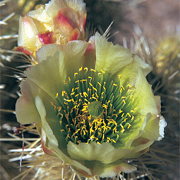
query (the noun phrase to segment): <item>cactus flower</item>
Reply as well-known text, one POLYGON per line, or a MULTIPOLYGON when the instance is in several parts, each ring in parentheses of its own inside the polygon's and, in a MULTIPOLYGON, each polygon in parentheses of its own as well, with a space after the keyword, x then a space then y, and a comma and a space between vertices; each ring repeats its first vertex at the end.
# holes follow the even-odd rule
POLYGON ((103 177, 114 176, 121 172, 130 172, 137 169, 126 162, 128 159, 137 157, 145 153, 153 142, 162 139, 164 135, 164 127, 167 125, 160 113, 160 98, 153 95, 151 87, 147 81, 146 76, 152 68, 137 56, 130 53, 130 51, 118 45, 114 45, 106 40, 106 38, 97 33, 87 42, 78 40, 76 41, 71 41, 64 45, 47 45, 42 47, 37 53, 38 64, 30 68, 25 72, 26 78, 21 84, 21 91, 22 95, 18 100, 16 104, 16 113, 18 121, 23 124, 35 123, 43 141, 43 148, 58 158, 69 164, 72 168, 85 177, 92 177, 96 175, 103 177))
POLYGON ((82 0, 51 0, 48 4, 44 5, 39 5, 36 10, 30 11, 25 17, 21 17, 19 21, 19 31, 18 46, 17 50, 21 51, 27 54, 35 55, 38 49, 42 47, 42 45, 47 44, 66 44, 67 42, 72 40, 83 39, 85 34, 84 29, 85 24, 86 20, 86 14, 85 5, 82 0))

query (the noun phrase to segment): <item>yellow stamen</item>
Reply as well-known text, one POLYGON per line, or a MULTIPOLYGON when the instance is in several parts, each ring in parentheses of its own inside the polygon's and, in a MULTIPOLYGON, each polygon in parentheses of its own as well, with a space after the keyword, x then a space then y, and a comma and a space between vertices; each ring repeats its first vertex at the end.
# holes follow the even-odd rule
POLYGON ((90 69, 90 71, 95 72, 97 71, 94 69, 90 69))
POLYGON ((67 91, 62 91, 62 96, 64 96, 66 92, 67 91))

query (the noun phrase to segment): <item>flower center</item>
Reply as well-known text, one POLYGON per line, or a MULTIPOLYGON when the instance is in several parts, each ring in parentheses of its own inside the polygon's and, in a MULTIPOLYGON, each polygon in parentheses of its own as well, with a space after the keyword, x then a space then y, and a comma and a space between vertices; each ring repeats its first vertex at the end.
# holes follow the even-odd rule
POLYGON ((97 117, 101 115, 103 111, 103 108, 100 102, 98 101, 95 101, 91 102, 88 106, 88 110, 89 114, 93 117, 97 117))
POLYGON ((81 142, 88 143, 94 141, 98 143, 109 142, 113 143, 120 142, 123 134, 128 133, 132 126, 136 115, 135 101, 133 97, 133 87, 129 85, 120 86, 120 77, 112 77, 109 73, 97 72, 93 69, 84 68, 80 68, 78 72, 74 73, 74 77, 68 77, 64 84, 64 88, 61 94, 57 94, 57 104, 55 105, 57 113, 60 119, 61 131, 64 135, 67 142, 71 141, 77 144, 81 142))

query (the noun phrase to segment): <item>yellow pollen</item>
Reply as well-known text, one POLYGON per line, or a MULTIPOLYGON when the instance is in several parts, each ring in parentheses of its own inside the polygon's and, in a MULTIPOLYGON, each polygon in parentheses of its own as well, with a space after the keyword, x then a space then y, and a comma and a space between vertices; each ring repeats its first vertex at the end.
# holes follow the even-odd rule
POLYGON ((117 86, 118 85, 114 83, 113 86, 117 86))
POLYGON ((108 137, 107 138, 107 142, 110 142, 111 139, 108 137))
POLYGON ((97 92, 97 89, 93 87, 92 88, 93 90, 97 92))
POLYGON ((127 118, 126 118, 121 122, 126 122, 127 120, 127 118))
POLYGON ((86 82, 88 80, 86 79, 83 79, 79 81, 83 82, 86 82))
POLYGON ((88 97, 88 94, 85 92, 83 92, 83 95, 86 97, 88 97))
POLYGON ((95 96, 98 98, 99 97, 97 93, 98 92, 95 92, 95 96))
POLYGON ((84 100, 87 102, 90 102, 85 98, 84 100))
POLYGON ((77 130, 73 133, 72 137, 76 135, 80 130, 79 128, 78 130, 77 130))
POLYGON ((114 143, 115 143, 117 142, 113 139, 109 140, 114 143))
POLYGON ((77 71, 75 74, 74 72, 74 76, 78 75, 77 71))
POLYGON ((123 85, 120 89, 120 92, 121 94, 124 89, 123 85))
POLYGON ((84 105, 82 111, 83 112, 89 112, 87 110, 88 106, 86 105, 84 105))
POLYGON ((106 93, 102 92, 101 95, 104 95, 106 93))
POLYGON ((92 140, 96 138, 93 134, 92 136, 91 134, 90 139, 92 139, 92 140))
POLYGON ((120 132, 122 133, 126 130, 124 128, 120 123, 121 128, 122 128, 120 132))
POLYGON ((128 123, 127 122, 128 126, 127 128, 129 129, 131 126, 132 125, 128 123))
POLYGON ((97 101, 98 99, 95 97, 93 96, 89 99, 93 99, 97 101))
POLYGON ((128 88, 132 88, 133 86, 129 84, 127 86, 128 88))
POLYGON ((109 107, 105 104, 103 104, 102 107, 104 107, 106 109, 109 107))
POLYGON ((126 102, 126 101, 123 99, 122 101, 125 106, 126 102))
POLYGON ((66 92, 67 91, 62 91, 62 96, 64 96, 66 92))
POLYGON ((127 116, 131 117, 130 113, 127 113, 127 116))
POLYGON ((119 116, 116 114, 111 114, 117 118, 119 116))
POLYGON ((107 104, 110 104, 111 101, 109 100, 108 99, 107 104))
POLYGON ((80 66, 79 71, 82 71, 84 69, 81 67, 80 66))
POLYGON ((103 141, 105 137, 105 136, 103 133, 102 138, 103 141))
POLYGON ((88 71, 88 68, 86 67, 85 66, 84 70, 88 71))
POLYGON ((94 131, 91 126, 90 130, 90 134, 94 133, 94 131))
POLYGON ((113 132, 116 133, 117 132, 117 128, 115 128, 117 127, 113 128, 113 132))
POLYGON ((89 82, 89 84, 92 88, 93 87, 92 83, 89 82))
POLYGON ((56 92, 56 99, 59 95, 58 92, 57 94, 56 92))
POLYGON ((111 124, 115 124, 113 125, 117 126, 117 122, 113 119, 107 119, 109 120, 108 125, 111 124))
POLYGON ((74 100, 72 99, 69 99, 65 101, 69 102, 74 102, 74 100))
POLYGON ((94 69, 90 69, 90 71, 95 72, 97 71, 94 69))

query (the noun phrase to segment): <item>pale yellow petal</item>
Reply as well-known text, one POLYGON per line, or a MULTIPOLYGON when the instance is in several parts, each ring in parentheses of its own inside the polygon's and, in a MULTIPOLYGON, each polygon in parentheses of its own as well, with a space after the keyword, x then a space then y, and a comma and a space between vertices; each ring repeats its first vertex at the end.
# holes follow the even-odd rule
POLYGON ((80 67, 83 67, 85 60, 85 52, 87 47, 87 43, 83 41, 70 41, 72 42, 68 42, 66 46, 62 46, 62 50, 64 54, 64 59, 66 70, 68 75, 72 75, 79 70, 80 67))
POLYGON ((22 93, 23 95, 17 100, 16 105, 16 116, 19 123, 23 124, 27 124, 35 122, 39 125, 40 125, 40 117, 38 112, 37 111, 33 101, 32 94, 30 89, 30 85, 27 83, 22 83, 21 85, 22 93))
POLYGON ((142 115, 147 115, 147 113, 158 114, 158 107, 156 99, 154 95, 153 94, 151 86, 147 81, 145 75, 149 72, 150 68, 150 67, 143 63, 144 64, 139 63, 139 59, 138 61, 136 57, 134 59, 130 64, 123 68, 119 74, 120 76, 120 82, 123 86, 124 83, 129 84, 134 87, 134 92, 135 92, 134 96, 136 100, 137 107, 142 115))
POLYGON ((75 170, 80 174, 86 177, 90 177, 93 176, 92 171, 80 162, 72 159, 69 157, 58 148, 56 146, 50 145, 48 146, 53 149, 57 157, 58 157, 62 160, 66 162, 68 164, 72 166, 74 170, 75 170))
POLYGON ((133 59, 132 55, 129 50, 118 45, 114 45, 110 42, 107 41, 105 37, 101 36, 97 33, 96 32, 95 39, 96 57, 96 64, 95 69, 98 71, 102 71, 113 74, 117 74, 122 68, 129 64, 133 61, 133 59))
POLYGON ((110 143, 106 143, 98 144, 94 142, 87 144, 85 143, 75 144, 71 142, 69 142, 67 146, 67 150, 70 156, 74 159, 80 160, 84 160, 91 161, 96 160, 106 164, 108 164, 123 158, 127 156, 126 155, 130 153, 132 151, 129 149, 122 149, 113 147, 110 143))
POLYGON ((41 125, 43 126, 41 126, 45 133, 49 141, 48 140, 49 144, 50 144, 54 146, 58 147, 58 142, 54 134, 54 133, 48 123, 46 119, 47 113, 44 105, 40 97, 38 96, 36 96, 35 99, 35 105, 39 114, 41 121, 41 125))
POLYGON ((67 6, 73 9, 80 12, 81 13, 85 13, 86 11, 86 6, 85 8, 86 4, 82 1, 84 0, 65 0, 67 5, 69 5, 67 6))
POLYGON ((150 140, 153 140, 154 141, 158 139, 159 135, 159 117, 157 115, 153 115, 149 113, 147 116, 147 120, 146 125, 144 129, 143 134, 142 133, 141 137, 146 138, 150 140))
POLYGON ((18 46, 21 46, 27 48, 29 50, 35 51, 36 50, 41 46, 41 44, 38 38, 37 39, 38 31, 35 24, 31 18, 27 16, 23 17, 20 17, 19 22, 19 33, 18 42, 18 46))
POLYGON ((65 76, 64 71, 64 57, 59 48, 52 50, 52 54, 50 54, 49 50, 51 50, 50 46, 44 46, 37 55, 41 57, 38 60, 40 63, 32 67, 25 72, 25 74, 28 78, 30 80, 35 84, 37 85, 45 92, 50 96, 53 98, 55 98, 56 94, 62 90, 65 76), (47 53, 44 51, 47 50, 47 53), (43 53, 45 54, 43 57, 43 53))
POLYGON ((121 161, 121 163, 113 165, 111 165, 103 169, 103 171, 100 175, 100 177, 104 178, 109 177, 114 178, 112 177, 119 176, 119 173, 123 172, 126 173, 130 173, 137 170, 137 168, 129 164, 125 163, 122 163, 121 161))
POLYGON ((17 101, 16 106, 16 115, 18 122, 20 122, 22 124, 27 124, 36 123, 37 127, 41 126, 41 119, 39 114, 35 105, 35 101, 34 101, 36 96, 39 96, 44 99, 47 103, 47 105, 50 105, 50 102, 53 102, 53 99, 37 85, 32 82, 31 80, 27 79, 27 80, 21 83, 21 91, 22 95, 20 97, 17 101))

